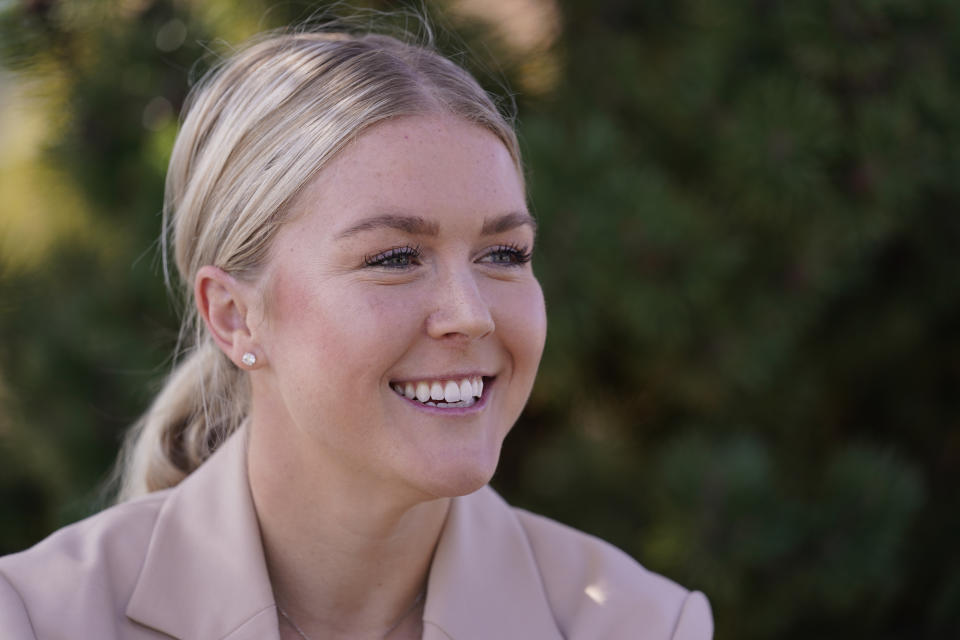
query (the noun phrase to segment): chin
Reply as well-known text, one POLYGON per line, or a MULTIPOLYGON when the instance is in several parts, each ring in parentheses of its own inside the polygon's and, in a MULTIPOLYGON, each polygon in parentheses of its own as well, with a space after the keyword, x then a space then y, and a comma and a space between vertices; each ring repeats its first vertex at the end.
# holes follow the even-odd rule
POLYGON ((493 475, 493 473, 473 476, 464 475, 446 482, 438 483, 430 493, 438 498, 452 498, 467 495, 475 492, 481 489, 489 482, 493 475))
POLYGON ((499 447, 495 455, 476 456, 469 459, 447 459, 439 464, 435 463, 425 467, 430 473, 427 477, 422 478, 421 485, 427 493, 438 498, 452 498, 466 495, 476 492, 489 483, 493 476, 499 460, 499 447))

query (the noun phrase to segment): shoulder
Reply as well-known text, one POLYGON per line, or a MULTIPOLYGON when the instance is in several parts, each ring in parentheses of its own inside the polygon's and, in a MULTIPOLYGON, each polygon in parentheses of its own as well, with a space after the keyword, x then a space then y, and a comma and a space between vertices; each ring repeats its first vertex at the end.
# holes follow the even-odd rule
POLYGON ((137 572, 159 511, 167 492, 159 492, 134 501, 118 505, 59 530, 29 549, 0 558, 0 573, 12 583, 28 589, 35 583, 41 583, 47 592, 53 584, 66 582, 65 578, 87 580, 94 579, 98 573, 121 575, 137 572))
MULTIPOLYGON (((159 492, 131 502, 118 505, 57 531, 30 549, 0 558, 0 628, 24 630, 12 637, 59 637, 44 632, 43 625, 56 620, 63 629, 74 623, 81 626, 73 630, 80 635, 100 629, 103 624, 114 625, 107 620, 90 621, 91 612, 115 611, 117 619, 121 619, 145 557, 154 524, 167 492, 159 492)), ((113 637, 106 632, 102 637, 113 637)))
POLYGON ((693 640, 712 638, 713 624, 709 603, 702 593, 688 590, 668 579, 644 568, 631 557, 609 543, 542 516, 519 509, 513 509, 527 537, 544 583, 544 587, 558 623, 567 638, 636 638, 639 629, 644 629, 642 637, 693 640))

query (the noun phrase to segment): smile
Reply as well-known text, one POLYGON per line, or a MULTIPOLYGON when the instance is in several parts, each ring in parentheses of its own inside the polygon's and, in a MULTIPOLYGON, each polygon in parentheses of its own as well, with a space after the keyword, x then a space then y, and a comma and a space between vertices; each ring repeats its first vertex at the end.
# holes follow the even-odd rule
POLYGON ((428 406, 442 408, 467 408, 476 404, 483 395, 484 381, 483 376, 472 376, 457 379, 443 380, 423 380, 392 383, 391 388, 398 394, 408 399, 428 406))

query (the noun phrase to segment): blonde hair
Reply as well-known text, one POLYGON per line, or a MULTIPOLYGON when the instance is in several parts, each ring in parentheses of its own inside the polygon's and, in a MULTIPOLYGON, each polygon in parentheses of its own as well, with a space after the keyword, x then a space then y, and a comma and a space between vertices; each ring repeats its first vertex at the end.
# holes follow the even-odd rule
POLYGON ((455 114, 496 134, 521 168, 517 139, 510 121, 470 74, 426 45, 413 45, 386 35, 337 32, 271 34, 248 45, 207 73, 190 93, 168 168, 161 242, 165 267, 167 253, 173 254, 185 302, 178 352, 184 353, 147 411, 131 429, 118 462, 119 500, 175 486, 202 463, 245 420, 249 405, 248 375, 233 364, 213 342, 193 303, 192 286, 199 267, 212 264, 241 279, 255 278, 267 255, 270 242, 296 194, 345 146, 373 124, 395 117, 432 113, 455 114))

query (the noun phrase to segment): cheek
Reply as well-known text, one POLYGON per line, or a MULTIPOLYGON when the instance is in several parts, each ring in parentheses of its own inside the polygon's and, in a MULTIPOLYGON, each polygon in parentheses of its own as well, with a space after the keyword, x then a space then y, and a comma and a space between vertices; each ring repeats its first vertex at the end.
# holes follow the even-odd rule
POLYGON ((336 362, 349 362, 345 358, 357 347, 350 342, 351 327, 355 336, 369 335, 369 328, 363 325, 368 314, 362 312, 350 298, 341 294, 340 290, 327 281, 290 277, 276 283, 270 303, 271 315, 267 339, 279 367, 290 370, 297 375, 317 375, 317 370, 336 362))
POLYGON ((543 351, 546 335, 546 316, 545 303, 541 287, 536 280, 532 280, 528 285, 511 293, 509 297, 501 302, 500 319, 498 323, 501 335, 513 354, 517 368, 532 373, 536 371, 543 351))
POLYGON ((358 378, 379 377, 391 363, 400 357, 422 326, 421 306, 415 295, 401 287, 380 287, 366 292, 363 287, 351 286, 347 282, 344 286, 326 287, 323 292, 313 291, 306 294, 312 296, 312 302, 302 309, 301 316, 293 318, 293 323, 301 327, 298 331, 304 338, 299 345, 293 343, 290 348, 309 351, 312 345, 314 355, 340 368, 350 368, 355 374, 342 377, 348 385, 358 378))

